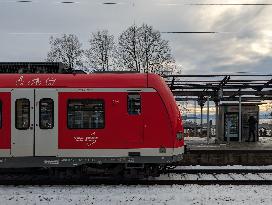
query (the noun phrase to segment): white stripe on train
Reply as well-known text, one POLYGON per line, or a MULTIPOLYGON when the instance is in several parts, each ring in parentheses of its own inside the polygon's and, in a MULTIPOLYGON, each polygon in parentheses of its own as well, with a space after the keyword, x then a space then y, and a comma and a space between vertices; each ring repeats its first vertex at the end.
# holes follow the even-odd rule
MULTIPOLYGON (((130 152, 139 152, 141 157, 142 156, 170 156, 182 154, 184 153, 184 147, 181 147, 177 148, 167 148, 165 149, 165 153, 160 153, 160 148, 151 148, 121 149, 58 149, 57 152, 57 156, 55 157, 128 157, 130 152)), ((11 149, 0 149, 0 157, 11 157, 10 152, 11 154, 11 149)))

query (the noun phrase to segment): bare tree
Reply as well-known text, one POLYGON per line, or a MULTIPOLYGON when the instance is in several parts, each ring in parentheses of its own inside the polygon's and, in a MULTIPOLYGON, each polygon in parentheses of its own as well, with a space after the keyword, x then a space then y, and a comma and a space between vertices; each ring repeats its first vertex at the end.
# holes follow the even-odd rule
POLYGON ((175 62, 172 56, 168 41, 162 39, 159 31, 154 30, 152 26, 144 24, 140 28, 135 25, 130 27, 121 34, 118 40, 118 45, 116 62, 119 67, 137 71, 140 72, 149 72, 160 73, 164 71, 165 69, 169 69, 173 67, 175 62))
POLYGON ((128 69, 136 71, 140 71, 140 49, 137 36, 138 36, 138 28, 134 25, 132 26, 131 26, 120 35, 118 41, 118 46, 115 58, 116 63, 117 67, 125 69, 128 69))
POLYGON ((102 30, 95 33, 92 33, 91 37, 89 41, 90 49, 86 50, 85 54, 86 54, 88 64, 94 68, 96 70, 104 71, 108 71, 110 67, 113 63, 113 59, 114 41, 114 36, 109 34, 110 33, 106 30, 102 30))
POLYGON ((77 66, 82 66, 82 58, 83 50, 81 49, 82 45, 79 41, 78 37, 76 35, 70 34, 69 35, 65 34, 63 36, 59 37, 55 37, 51 36, 49 40, 49 42, 51 46, 50 50, 47 55, 47 60, 50 62, 61 62, 66 65, 69 69, 70 70, 74 69, 77 66))

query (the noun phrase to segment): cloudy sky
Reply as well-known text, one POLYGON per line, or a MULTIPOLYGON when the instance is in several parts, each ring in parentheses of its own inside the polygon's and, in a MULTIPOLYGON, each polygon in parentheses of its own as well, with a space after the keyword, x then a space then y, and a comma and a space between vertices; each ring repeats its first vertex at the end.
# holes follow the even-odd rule
POLYGON ((272 0, 174 0, 76 0, 76 3, 63 4, 58 0, 32 0, 32 2, 18 2, 14 0, 0 0, 0 61, 43 61, 49 49, 48 40, 51 35, 58 36, 65 33, 72 33, 78 35, 85 48, 88 46, 87 42, 91 32, 101 29, 108 29, 113 35, 117 36, 126 28, 134 23, 138 24, 147 23, 162 32, 218 32, 206 34, 168 34, 162 33, 163 38, 169 40, 173 54, 179 67, 187 74, 210 73, 233 73, 237 72, 264 73, 271 74, 272 56, 272 22, 271 18, 272 8, 272 0), (193 4, 225 4, 223 5, 191 5, 193 4), (114 2, 118 4, 103 4, 106 2, 114 2), (257 3, 267 5, 248 5, 257 3))

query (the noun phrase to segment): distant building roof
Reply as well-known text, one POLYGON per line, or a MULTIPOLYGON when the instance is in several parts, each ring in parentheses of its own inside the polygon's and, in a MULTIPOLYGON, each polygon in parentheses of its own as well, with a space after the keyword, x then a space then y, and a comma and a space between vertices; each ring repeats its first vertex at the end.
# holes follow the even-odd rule
POLYGON ((0 73, 66 73, 68 70, 64 64, 60 62, 0 62, 0 73))
POLYGON ((85 71, 81 70, 73 70, 72 73, 77 74, 87 74, 85 71))

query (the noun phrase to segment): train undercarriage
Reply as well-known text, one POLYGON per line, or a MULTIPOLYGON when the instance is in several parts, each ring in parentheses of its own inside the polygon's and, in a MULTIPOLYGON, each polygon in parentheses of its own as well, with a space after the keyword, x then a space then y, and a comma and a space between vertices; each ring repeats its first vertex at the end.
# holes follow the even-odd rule
POLYGON ((165 165, 149 164, 105 164, 101 165, 93 164, 85 164, 80 166, 70 167, 40 167, 28 168, 30 167, 24 168, 0 168, 0 174, 22 174, 42 176, 49 176, 53 178, 57 178, 62 179, 66 178, 69 179, 74 179, 84 177, 104 177, 102 178, 108 177, 118 179, 139 179, 151 177, 158 177, 163 171, 166 167, 165 165))

